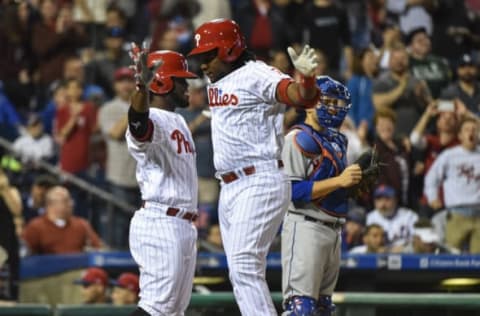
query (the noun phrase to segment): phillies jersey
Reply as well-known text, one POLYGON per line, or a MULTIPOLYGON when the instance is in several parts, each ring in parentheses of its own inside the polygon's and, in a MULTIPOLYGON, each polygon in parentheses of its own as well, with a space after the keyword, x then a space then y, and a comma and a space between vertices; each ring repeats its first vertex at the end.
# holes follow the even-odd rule
POLYGON ((214 151, 214 163, 216 170, 220 173, 262 161, 280 159, 283 142, 283 115, 286 106, 276 101, 276 89, 279 82, 283 79, 290 79, 288 75, 284 74, 260 61, 249 61, 243 66, 230 73, 216 82, 208 85, 208 96, 209 104, 212 114, 212 139, 214 151))
POLYGON ((128 128, 126 134, 128 150, 137 162, 136 175, 143 201, 155 202, 169 207, 173 207, 192 212, 196 212, 197 206, 197 189, 198 191, 196 164, 196 156, 194 144, 190 131, 183 117, 176 113, 155 108, 149 108, 149 118, 153 125, 153 132, 151 140, 142 142, 135 139, 128 128))

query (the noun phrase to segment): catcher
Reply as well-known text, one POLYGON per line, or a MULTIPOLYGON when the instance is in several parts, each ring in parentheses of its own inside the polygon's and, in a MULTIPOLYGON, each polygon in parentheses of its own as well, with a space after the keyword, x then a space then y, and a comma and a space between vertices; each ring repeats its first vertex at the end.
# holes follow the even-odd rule
POLYGON ((349 91, 345 86, 327 76, 317 77, 317 84, 321 94, 320 101, 315 108, 307 109, 305 121, 301 124, 294 126, 286 136, 282 156, 285 166, 285 172, 292 182, 292 199, 284 222, 282 234, 282 266, 283 270, 282 285, 285 311, 282 316, 309 315, 331 316, 334 310, 331 298, 339 274, 341 247, 341 228, 347 212, 348 189, 359 186, 351 192, 362 191, 362 169, 358 163, 346 167, 347 138, 337 130, 346 116, 351 105, 349 91))

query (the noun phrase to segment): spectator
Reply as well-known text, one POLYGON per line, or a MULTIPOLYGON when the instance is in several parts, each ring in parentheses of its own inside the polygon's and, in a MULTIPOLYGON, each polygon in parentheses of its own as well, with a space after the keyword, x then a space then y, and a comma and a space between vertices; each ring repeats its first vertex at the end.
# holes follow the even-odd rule
POLYGON ((363 245, 357 246, 350 250, 349 253, 354 254, 379 253, 385 253, 385 233, 383 228, 378 224, 371 224, 366 227, 365 232, 363 236, 363 245))
POLYGON ((216 217, 216 212, 219 193, 219 186, 218 181, 215 177, 215 170, 213 164, 213 147, 211 139, 211 128, 209 118, 202 113, 204 110, 208 109, 208 103, 206 85, 205 80, 201 79, 188 80, 189 86, 189 107, 184 109, 178 107, 176 111, 184 117, 192 134, 197 154, 198 193, 199 215, 199 221, 196 223, 201 233, 207 233, 202 230, 206 228, 207 224, 212 217, 216 217), (204 215, 206 223, 202 223, 204 215))
POLYGON ((438 98, 441 92, 448 84, 451 78, 451 72, 447 60, 439 57, 431 53, 431 43, 430 38, 425 28, 417 28, 419 29, 414 29, 407 35, 406 40, 407 45, 409 45, 410 55, 409 63, 411 72, 415 78, 426 82, 433 98, 438 98))
POLYGON ((7 176, 0 167, 0 247, 6 250, 8 257, 6 262, 7 266, 6 268, 9 275, 9 278, 7 284, 7 297, 3 297, 4 299, 15 300, 18 294, 19 266, 20 264, 19 251, 18 235, 21 231, 23 222, 22 215, 22 204, 20 194, 17 188, 11 185, 7 176))
POLYGON ((47 191, 58 184, 56 179, 48 175, 40 175, 35 178, 31 187, 28 195, 24 199, 24 203, 25 207, 23 213, 23 217, 26 224, 32 219, 42 215, 45 213, 45 209, 46 195, 47 191))
POLYGON ((366 218, 365 210, 359 206, 353 206, 351 205, 348 212, 344 229, 342 232, 342 252, 345 252, 355 247, 362 245, 362 235, 364 231, 366 218))
MULTIPOLYGON (((125 133, 128 126, 127 114, 130 102, 130 97, 135 88, 134 75, 132 70, 127 67, 116 70, 114 76, 115 80, 114 84, 115 98, 103 105, 99 112, 98 120, 100 128, 106 140, 107 149, 106 172, 106 176, 107 184, 111 193, 131 205, 136 207, 140 206, 140 194, 135 176, 136 168, 136 162, 128 152, 125 137, 125 133)), ((128 244, 128 229, 131 215, 123 212, 117 212, 113 219, 114 223, 114 244, 111 246, 120 247, 126 247, 128 244)))
POLYGON ((8 140, 12 141, 18 137, 21 124, 20 117, 16 109, 14 104, 8 99, 4 93, 3 89, 3 85, 0 80, 0 137, 6 138, 8 140))
POLYGON ((426 219, 420 219, 414 224, 414 229, 412 241, 404 250, 403 253, 428 254, 451 253, 458 253, 458 251, 449 248, 442 245, 440 238, 431 224, 430 220, 426 219))
POLYGON ((276 68, 282 72, 288 74, 292 74, 293 69, 292 69, 290 61, 288 56, 285 50, 275 50, 273 49, 269 51, 269 57, 268 64, 276 68))
POLYGON ((26 133, 15 140, 13 144, 13 150, 21 156, 22 161, 26 162, 30 161, 34 162, 40 160, 48 160, 54 157, 54 146, 52 137, 44 132, 42 119, 37 115, 33 114, 28 118, 26 129, 26 133))
POLYGON ((93 267, 86 270, 81 279, 75 280, 74 283, 82 286, 82 304, 100 304, 109 303, 107 294, 108 282, 108 275, 106 271, 100 268, 93 267))
POLYGON ((29 1, 21 0, 23 1, 11 1, 2 8, 4 12, 0 26, 0 57, 0 81, 4 81, 7 97, 23 112, 28 111, 30 105, 30 99, 34 92, 32 78, 35 62, 32 50, 32 34, 34 19, 33 11, 29 1))
POLYGON ((422 157, 415 161, 413 171, 413 187, 410 193, 421 198, 420 205, 420 210, 421 214, 430 217, 433 212, 428 206, 426 199, 422 197, 423 191, 423 180, 425 175, 428 171, 434 161, 437 157, 444 149, 452 147, 458 144, 457 133, 457 118, 455 111, 454 103, 449 101, 439 101, 439 103, 431 103, 427 108, 410 135, 410 141, 414 149, 422 152, 422 157), (429 133, 425 135, 425 130, 430 120, 437 115, 436 124, 436 129, 435 133, 429 133))
POLYGON ((48 191, 46 195, 45 214, 34 219, 25 227, 22 236, 31 254, 56 254, 77 253, 82 252, 91 247, 97 249, 101 247, 101 241, 90 225, 86 220, 72 215, 73 205, 73 201, 68 190, 64 187, 60 186, 55 186, 48 191))
POLYGON ((89 146, 91 136, 96 129, 96 110, 92 104, 81 101, 82 91, 81 83, 75 79, 69 79, 66 84, 66 90, 67 104, 58 108, 56 112, 56 124, 54 133, 60 145, 60 166, 62 170, 81 176, 85 176, 85 173, 89 165, 89 146))
POLYGON ((44 127, 45 132, 52 136, 55 116, 56 111, 58 107, 65 105, 67 103, 66 90, 66 82, 60 80, 53 83, 50 87, 52 98, 46 105, 43 110, 39 112, 40 117, 41 116, 44 127))
POLYGON ((362 50, 355 58, 353 64, 353 71, 354 75, 350 79, 347 84, 349 90, 351 94, 352 106, 350 110, 349 115, 353 120, 356 126, 358 126, 364 121, 366 122, 369 130, 373 130, 373 118, 375 110, 372 98, 373 86, 373 81, 378 72, 378 59, 375 53, 372 49, 367 48, 362 50))
POLYGON ((82 26, 73 22, 71 7, 67 6, 58 9, 57 1, 51 0, 42 0, 40 6, 40 11, 42 20, 36 23, 33 29, 33 51, 38 61, 39 83, 44 86, 46 86, 55 80, 60 79, 62 74, 62 66, 67 57, 75 55, 76 50, 86 44, 88 39, 84 31, 82 26))
POLYGON ((390 61, 392 49, 393 51, 396 45, 397 47, 401 41, 402 36, 397 24, 390 21, 385 21, 380 30, 381 32, 381 43, 379 46, 380 53, 379 62, 379 67, 382 71, 390 69, 390 61))
POLYGON ((416 29, 421 27, 427 30, 428 34, 432 34, 432 19, 428 11, 426 10, 430 8, 430 0, 386 0, 386 7, 389 12, 390 13, 398 17, 398 20, 401 31, 405 34, 408 34, 411 30, 416 29))
POLYGON ((461 144, 454 147, 444 150, 434 162, 426 176, 424 191, 430 205, 434 210, 447 209, 449 213, 447 217, 446 236, 446 246, 463 250, 464 244, 468 243, 466 248, 472 253, 480 253, 480 154, 478 121, 471 118, 466 118, 459 125, 458 137, 461 144), (443 186, 444 202, 438 193, 439 187, 443 186))
POLYGON ((218 18, 231 19, 232 12, 231 11, 231 6, 229 1, 219 0, 197 0, 200 6, 200 10, 197 15, 195 15, 192 22, 195 29, 205 22, 218 18))
POLYGON ((450 64, 454 64, 464 53, 472 50, 473 39, 475 35, 472 31, 472 23, 465 5, 465 1, 443 0, 441 1, 436 1, 432 13, 434 25, 432 37, 432 46, 435 53, 445 58, 447 58, 450 64))
POLYGON ((118 279, 110 283, 114 286, 111 296, 113 305, 119 306, 128 305, 133 305, 137 304, 138 300, 139 288, 139 278, 136 274, 130 273, 122 273, 118 278, 118 279))
POLYGON ((127 67, 131 64, 131 60, 128 54, 124 49, 125 39, 125 30, 117 27, 106 29, 105 37, 103 42, 104 46, 104 50, 100 52, 92 62, 87 66, 93 74, 94 78, 93 82, 101 87, 111 99, 114 95, 115 91, 111 91, 114 84, 114 74, 116 69, 123 67, 127 67))
POLYGON ((404 136, 409 135, 415 123, 419 118, 425 107, 431 99, 430 93, 426 83, 415 78, 410 74, 408 64, 408 55, 404 46, 400 44, 396 44, 392 49, 390 55, 390 70, 382 74, 374 81, 373 90, 373 103, 377 111, 386 108, 390 108, 394 110, 397 116, 398 121, 403 123, 398 126, 397 133, 404 136))
POLYGON ((409 200, 408 196, 410 180, 409 156, 408 147, 405 146, 405 143, 394 137, 397 119, 395 113, 391 110, 387 108, 378 111, 375 115, 376 139, 374 143, 378 153, 381 162, 385 163, 387 167, 382 168, 382 172, 380 173, 379 182, 393 187, 397 194, 397 199, 401 205, 408 205, 409 200))
POLYGON ((347 116, 346 118, 340 127, 340 132, 344 134, 347 138, 348 142, 347 155, 347 163, 352 164, 359 158, 362 153, 366 151, 369 147, 367 140, 368 128, 368 124, 366 121, 362 121, 357 129, 351 118, 347 116))
POLYGON ((333 72, 335 78, 343 77, 348 80, 352 74, 353 55, 353 51, 351 47, 351 37, 348 18, 345 10, 339 7, 331 0, 319 0, 315 1, 310 1, 305 4, 302 11, 299 15, 298 28, 306 34, 302 42, 309 43, 313 48, 320 49, 328 58, 329 69, 333 72), (345 72, 341 75, 341 58, 342 54, 345 58, 346 66, 345 72))
POLYGON ((394 188, 386 185, 379 185, 374 192, 374 199, 375 209, 370 212, 367 216, 367 226, 375 223, 381 226, 387 235, 387 243, 390 252, 401 252, 406 245, 410 242, 412 237, 414 224, 418 219, 418 215, 413 211, 409 209, 401 207, 398 207, 396 195, 394 188))
POLYGON ((246 38, 247 45, 260 60, 268 61, 269 55, 269 49, 285 50, 292 39, 293 35, 288 27, 284 27, 287 23, 283 10, 272 1, 268 0, 254 0, 252 1, 243 1, 237 8, 235 16, 235 20, 243 31, 246 38), (278 32, 281 28, 283 32, 278 32))
POLYGON ((467 54, 463 55, 458 63, 456 72, 458 77, 457 81, 449 85, 441 94, 441 98, 449 100, 458 99, 466 106, 469 111, 477 115, 480 115, 480 83, 477 78, 478 74, 477 66, 475 65, 471 56, 467 54))

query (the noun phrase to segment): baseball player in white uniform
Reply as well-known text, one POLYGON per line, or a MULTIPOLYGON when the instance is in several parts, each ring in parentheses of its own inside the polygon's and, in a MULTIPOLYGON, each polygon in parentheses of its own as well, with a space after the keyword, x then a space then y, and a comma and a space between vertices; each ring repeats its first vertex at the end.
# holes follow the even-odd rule
POLYGON ((254 56, 246 49, 245 39, 236 23, 231 20, 219 19, 202 24, 196 31, 194 37, 196 46, 190 53, 200 65, 201 69, 211 82, 208 86, 208 96, 212 119, 212 138, 214 150, 214 162, 218 177, 221 181, 221 189, 219 201, 219 218, 221 233, 229 267, 229 274, 235 296, 242 315, 262 316, 277 315, 265 280, 266 266, 266 255, 284 217, 291 195, 289 181, 282 171, 281 151, 283 144, 283 114, 285 110, 284 104, 300 107, 314 106, 317 102, 320 93, 316 87, 313 72, 317 64, 316 57, 313 50, 306 46, 300 55, 289 49, 294 65, 302 75, 300 82, 293 81, 290 77, 263 63, 255 60, 254 56))
POLYGON ((130 315, 137 316, 183 315, 191 296, 196 259, 196 248, 197 232, 192 222, 197 218, 197 178, 195 149, 191 134, 183 117, 172 111, 177 107, 188 107, 187 84, 185 78, 195 78, 194 74, 188 71, 186 60, 182 55, 172 51, 158 51, 148 54, 135 47, 132 54, 137 70, 138 89, 132 97, 132 102, 128 114, 129 126, 126 136, 129 151, 137 162, 136 175, 144 202, 131 220, 129 241, 131 254, 139 266, 140 272, 140 299, 137 309, 130 315))

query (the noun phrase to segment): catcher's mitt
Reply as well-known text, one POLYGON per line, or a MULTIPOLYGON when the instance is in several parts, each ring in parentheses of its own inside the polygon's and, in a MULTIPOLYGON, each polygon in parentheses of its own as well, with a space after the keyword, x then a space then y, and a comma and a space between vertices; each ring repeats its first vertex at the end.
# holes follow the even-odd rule
POLYGON ((380 173, 380 167, 387 165, 378 161, 378 154, 375 148, 365 151, 354 163, 359 165, 362 171, 362 178, 359 183, 353 186, 348 189, 348 196, 355 199, 360 197, 367 193, 369 193, 377 181, 380 173))

